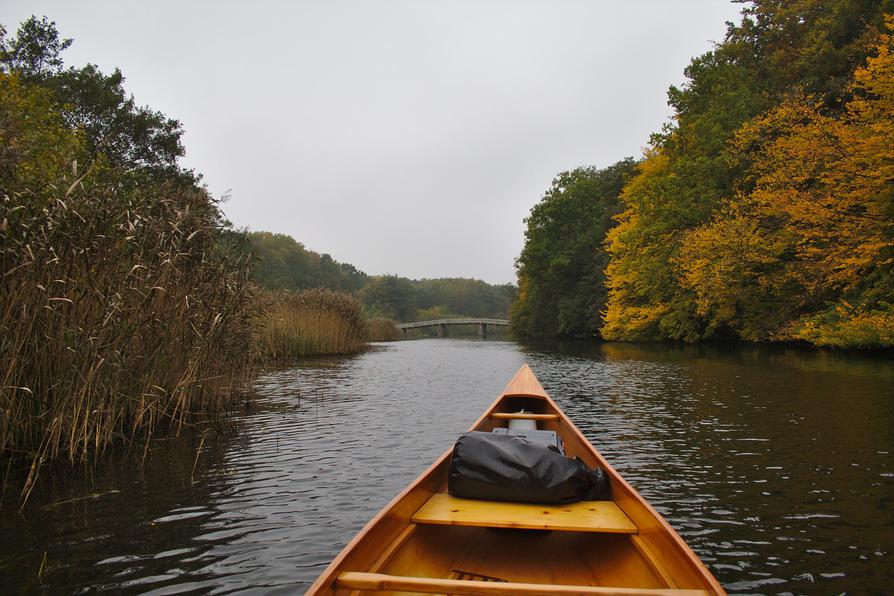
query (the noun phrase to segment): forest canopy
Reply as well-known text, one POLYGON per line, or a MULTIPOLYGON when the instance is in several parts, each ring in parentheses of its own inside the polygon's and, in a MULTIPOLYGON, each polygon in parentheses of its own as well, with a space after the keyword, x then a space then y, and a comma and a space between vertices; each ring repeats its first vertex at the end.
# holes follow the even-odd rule
POLYGON ((568 215, 564 233, 548 232, 556 207, 569 200, 567 187, 555 184, 530 214, 525 246, 518 261, 520 295, 513 308, 516 328, 535 336, 591 334, 614 340, 699 340, 729 338, 757 341, 801 340, 822 346, 867 347, 894 345, 894 97, 894 2, 850 0, 757 1, 746 4, 741 24, 730 23, 724 41, 686 67, 687 85, 669 90, 668 100, 675 113, 671 122, 653 136, 648 150, 618 193, 619 213, 605 223, 606 195, 595 194, 575 212, 586 221, 577 223, 568 215), (589 265, 568 266, 569 242, 586 228, 592 229, 590 263, 605 262, 604 275, 589 265), (592 289, 588 300, 572 300, 581 287, 592 289), (593 321, 588 327, 566 323, 574 321, 593 321))

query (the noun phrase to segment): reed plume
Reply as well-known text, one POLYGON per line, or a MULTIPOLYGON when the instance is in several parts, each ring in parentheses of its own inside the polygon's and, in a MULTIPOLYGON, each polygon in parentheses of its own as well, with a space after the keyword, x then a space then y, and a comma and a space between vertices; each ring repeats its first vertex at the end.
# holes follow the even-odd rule
POLYGON ((251 335, 256 311, 250 289, 248 263, 234 251, 220 251, 221 216, 215 201, 190 179, 111 167, 98 158, 85 155, 83 139, 63 121, 43 90, 19 84, 15 77, 0 74, 0 141, 0 280, 0 455, 20 454, 33 462, 24 492, 26 498, 42 462, 53 457, 82 462, 117 439, 147 436, 164 429, 180 429, 195 412, 219 412, 251 366, 251 335))
POLYGON ((377 342, 394 341, 401 339, 402 334, 395 321, 387 318, 374 318, 369 321, 368 325, 369 329, 368 336, 369 341, 377 342))
POLYGON ((263 313, 257 337, 258 351, 263 358, 286 361, 305 356, 329 354, 342 354, 355 353, 366 346, 367 327, 359 301, 351 295, 322 289, 310 289, 299 292, 280 291, 263 293, 261 302, 263 313))

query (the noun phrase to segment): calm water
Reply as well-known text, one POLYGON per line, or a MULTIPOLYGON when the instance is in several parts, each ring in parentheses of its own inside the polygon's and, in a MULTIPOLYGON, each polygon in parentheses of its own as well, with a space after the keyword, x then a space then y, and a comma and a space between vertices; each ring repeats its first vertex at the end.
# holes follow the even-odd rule
POLYGON ((253 405, 239 416, 238 431, 206 440, 197 456, 197 437, 155 442, 147 453, 115 453, 88 469, 48 469, 24 514, 16 514, 8 501, 0 518, 0 592, 265 593, 300 593, 370 517, 453 443, 453 438, 475 420, 524 361, 530 363, 551 395, 609 460, 671 522, 732 593, 885 593, 894 579, 894 365, 890 358, 866 358, 788 349, 753 348, 726 350, 618 345, 527 348, 508 342, 437 339, 387 344, 354 358, 323 360, 263 375, 255 384, 253 405))

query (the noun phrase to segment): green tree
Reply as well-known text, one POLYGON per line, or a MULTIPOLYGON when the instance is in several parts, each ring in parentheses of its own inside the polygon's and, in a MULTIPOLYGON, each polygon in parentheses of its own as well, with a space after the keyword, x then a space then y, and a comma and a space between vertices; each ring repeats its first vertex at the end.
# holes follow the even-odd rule
POLYGON ((603 272, 609 259, 602 246, 606 233, 614 224, 613 218, 620 209, 619 195, 626 181, 635 171, 634 161, 628 158, 604 169, 580 168, 559 174, 540 202, 533 207, 526 221, 525 245, 516 263, 520 290, 512 309, 513 333, 522 337, 597 336, 607 295, 603 272))
POLYGON ((0 37, 0 71, 16 73, 23 80, 37 83, 53 92, 65 118, 70 126, 84 131, 89 152, 93 154, 101 153, 114 165, 133 170, 140 169, 143 180, 148 176, 168 178, 175 176, 188 184, 194 184, 199 180, 193 173, 178 169, 178 160, 185 153, 181 140, 183 132, 180 122, 144 106, 139 106, 123 87, 124 77, 118 68, 110 75, 104 75, 95 65, 89 64, 81 68, 63 69, 62 52, 71 45, 72 39, 61 38, 54 22, 33 16, 22 23, 14 38, 0 37))
POLYGON ((250 232, 246 234, 254 256, 253 277, 263 287, 270 289, 298 290, 313 288, 324 288, 336 291, 355 293, 366 283, 367 275, 350 264, 336 262, 328 253, 322 255, 310 250, 290 236, 265 232, 250 232))
POLYGON ((73 43, 72 38, 60 39, 55 23, 44 17, 39 20, 33 16, 22 23, 15 38, 7 40, 5 27, 0 26, 0 62, 8 69, 15 70, 29 78, 44 79, 61 73, 63 64, 61 53, 73 43))
POLYGON ((372 316, 393 319, 399 321, 412 321, 416 312, 414 287, 410 280, 393 275, 373 276, 365 287, 358 293, 363 305, 372 316))
MULTIPOLYGON (((483 317, 504 318, 508 316, 509 307, 516 293, 515 287, 511 284, 499 285, 489 284, 481 280, 465 278, 440 278, 438 279, 424 279, 412 282, 415 288, 416 304, 418 309, 428 309, 441 306, 446 312, 469 317, 483 317)), ((429 317, 417 313, 417 318, 423 320, 429 317)))

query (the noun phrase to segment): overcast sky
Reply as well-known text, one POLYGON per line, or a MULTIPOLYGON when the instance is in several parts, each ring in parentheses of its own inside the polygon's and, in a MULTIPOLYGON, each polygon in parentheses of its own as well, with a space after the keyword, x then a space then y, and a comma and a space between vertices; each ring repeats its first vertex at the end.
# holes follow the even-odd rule
POLYGON ((640 156, 649 136, 668 120, 667 87, 684 81, 683 70, 690 60, 724 38, 725 21, 737 20, 741 5, 724 0, 645 0, 570 2, 355 1, 349 2, 39 1, 3 0, 0 20, 12 33, 29 14, 47 15, 74 44, 65 54, 67 65, 98 64, 106 73, 119 66, 136 101, 180 120, 185 128, 186 165, 202 173, 214 195, 231 195, 223 210, 236 226, 289 234, 314 251, 326 252, 371 274, 391 273, 412 277, 466 276, 497 283, 515 281, 513 261, 523 245, 524 218, 558 172, 581 165, 607 166, 627 156, 640 156))

